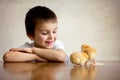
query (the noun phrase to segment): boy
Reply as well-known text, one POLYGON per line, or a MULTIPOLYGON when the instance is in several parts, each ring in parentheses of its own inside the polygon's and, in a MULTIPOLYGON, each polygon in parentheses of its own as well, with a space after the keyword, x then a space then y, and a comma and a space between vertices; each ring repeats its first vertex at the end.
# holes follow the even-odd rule
POLYGON ((4 54, 3 59, 6 62, 16 62, 33 61, 51 61, 64 62, 66 60, 67 56, 65 52, 64 51, 64 47, 62 43, 63 42, 58 41, 57 38, 57 34, 58 26, 57 17, 53 11, 46 7, 42 6, 36 6, 29 10, 27 14, 26 15, 25 21, 26 33, 29 38, 34 42, 32 43, 26 43, 20 47, 18 48, 13 48, 9 50, 9 51, 4 54))

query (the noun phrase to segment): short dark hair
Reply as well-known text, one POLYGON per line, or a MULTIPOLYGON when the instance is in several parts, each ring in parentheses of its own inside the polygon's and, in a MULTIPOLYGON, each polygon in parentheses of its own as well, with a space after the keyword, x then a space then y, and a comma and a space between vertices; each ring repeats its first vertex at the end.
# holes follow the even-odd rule
POLYGON ((50 9, 44 6, 36 6, 32 8, 27 12, 25 19, 25 24, 26 32, 29 36, 30 35, 34 36, 34 32, 35 26, 38 20, 39 21, 44 21, 49 20, 53 20, 57 21, 57 17, 55 13, 50 9))

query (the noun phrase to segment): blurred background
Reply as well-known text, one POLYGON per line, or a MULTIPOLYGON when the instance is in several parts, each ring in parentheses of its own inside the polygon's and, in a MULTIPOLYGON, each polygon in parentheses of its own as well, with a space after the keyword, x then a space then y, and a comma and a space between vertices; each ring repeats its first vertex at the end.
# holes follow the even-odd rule
POLYGON ((9 50, 9 48, 18 47, 28 41, 29 42, 30 41, 26 35, 24 21, 26 13, 29 9, 35 6, 39 5, 48 7, 54 11, 58 17, 59 25, 58 23, 59 31, 58 38, 64 43, 66 52, 69 56, 72 52, 79 51, 80 51, 80 49, 81 45, 85 43, 90 45, 96 49, 97 51, 97 55, 96 60, 99 61, 120 61, 120 0, 0 0, 0 61, 2 61, 2 57, 5 52, 9 50))

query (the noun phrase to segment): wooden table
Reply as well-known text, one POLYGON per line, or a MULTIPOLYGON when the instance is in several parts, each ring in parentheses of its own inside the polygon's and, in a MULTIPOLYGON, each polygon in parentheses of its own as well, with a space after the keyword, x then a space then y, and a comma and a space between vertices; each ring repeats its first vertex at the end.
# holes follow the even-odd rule
POLYGON ((74 66, 73 64, 69 63, 54 63, 50 62, 46 63, 40 62, 33 62, 17 63, 6 63, 0 62, 0 80, 120 80, 120 62, 96 62, 98 63, 94 66, 74 66))

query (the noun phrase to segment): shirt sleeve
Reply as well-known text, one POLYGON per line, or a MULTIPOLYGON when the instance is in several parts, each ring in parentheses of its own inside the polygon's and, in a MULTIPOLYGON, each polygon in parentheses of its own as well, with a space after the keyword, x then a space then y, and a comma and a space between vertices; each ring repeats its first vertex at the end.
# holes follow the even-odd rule
POLYGON ((34 47, 34 44, 33 43, 29 43, 27 42, 25 43, 18 48, 29 48, 34 47))
POLYGON ((52 49, 63 49, 64 51, 64 45, 61 41, 57 40, 55 43, 55 44, 52 49))

